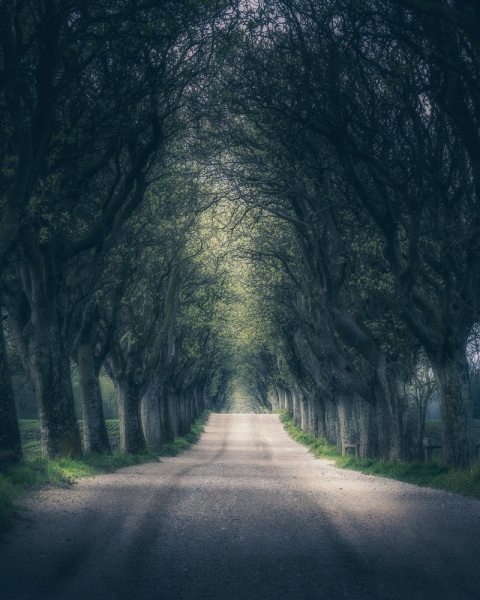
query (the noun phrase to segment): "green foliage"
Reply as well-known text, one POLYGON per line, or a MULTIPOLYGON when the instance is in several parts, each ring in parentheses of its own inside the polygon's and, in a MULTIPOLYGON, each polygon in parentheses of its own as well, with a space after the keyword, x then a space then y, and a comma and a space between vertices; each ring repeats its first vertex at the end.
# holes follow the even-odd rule
POLYGON ((305 432, 296 425, 287 411, 282 411, 279 416, 288 434, 296 441, 306 446, 318 458, 328 458, 333 459, 337 467, 354 470, 371 475, 390 478, 417 485, 447 490, 465 495, 480 498, 480 463, 472 469, 463 470, 452 468, 437 462, 416 462, 412 463, 398 462, 387 462, 374 459, 360 459, 350 456, 340 456, 334 447, 330 446, 323 438, 318 438, 305 432))

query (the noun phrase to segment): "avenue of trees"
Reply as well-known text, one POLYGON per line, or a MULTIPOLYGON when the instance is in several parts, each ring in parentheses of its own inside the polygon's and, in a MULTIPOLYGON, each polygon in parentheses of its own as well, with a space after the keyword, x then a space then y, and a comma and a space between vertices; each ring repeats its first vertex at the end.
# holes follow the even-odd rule
POLYGON ((99 452, 109 450, 98 374, 104 370, 116 385, 122 451, 131 452, 154 446, 186 430, 203 409, 221 401, 225 383, 218 357, 214 326, 216 273, 205 271, 195 257, 203 248, 193 218, 205 201, 188 166, 189 138, 199 116, 208 80, 208 68, 217 37, 221 37, 221 9, 216 3, 189 0, 120 2, 6 1, 0 5, 0 119, 1 123, 0 226, 1 303, 3 327, 0 342, 0 449, 4 460, 19 458, 21 451, 12 384, 6 353, 5 330, 33 388, 40 421, 43 454, 51 458, 82 453, 78 416, 83 418, 83 452, 99 452), (83 415, 75 414, 71 377, 72 364, 78 369, 83 415), (193 307, 209 315, 197 320, 193 307), (211 285, 204 291, 206 277, 211 285))
POLYGON ((250 250, 260 294, 265 298, 262 313, 271 324, 270 338, 259 344, 251 387, 262 401, 290 411, 301 426, 340 445, 342 438, 359 444, 361 455, 394 460, 422 458, 426 402, 436 392, 441 410, 443 459, 450 465, 469 466, 474 458, 472 378, 477 355, 480 287, 480 153, 480 5, 469 0, 371 0, 266 0, 239 32, 233 59, 222 75, 228 100, 223 111, 228 152, 219 158, 221 173, 235 184, 237 203, 271 216, 258 227, 250 250))
POLYGON ((123 452, 154 448, 187 429, 204 408, 222 408, 233 382, 239 380, 263 408, 288 410, 300 426, 340 447, 343 439, 358 445, 361 456, 393 460, 422 459, 427 403, 435 396, 440 403, 443 459, 449 465, 469 467, 475 458, 474 420, 480 361, 480 7, 475 0, 264 0, 237 3, 208 0, 105 1, 5 0, 0 6, 0 300, 3 325, 0 338, 0 451, 5 460, 20 459, 21 449, 10 363, 18 361, 33 388, 41 424, 43 452, 50 457, 109 451, 99 376, 108 376, 115 386, 123 452), (250 323, 238 318, 236 328, 227 322, 239 284, 248 287, 250 323), (232 248, 224 235, 212 237, 217 205, 227 208, 232 248), (82 414, 76 414, 71 379, 72 368, 78 375, 82 414), (232 260, 242 261, 243 268, 231 269, 232 260))

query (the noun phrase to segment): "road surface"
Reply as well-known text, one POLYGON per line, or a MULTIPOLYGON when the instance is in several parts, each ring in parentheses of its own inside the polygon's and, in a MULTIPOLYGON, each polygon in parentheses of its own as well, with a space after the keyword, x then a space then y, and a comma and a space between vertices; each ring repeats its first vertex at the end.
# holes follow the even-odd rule
POLYGON ((315 600, 319 599, 382 600, 476 600, 480 598, 480 501, 335 468, 329 461, 317 460, 286 435, 276 415, 212 415, 200 442, 182 455, 155 463, 124 469, 116 473, 82 480, 70 489, 45 489, 27 502, 23 520, 0 542, 0 598, 4 600, 238 600, 315 600))

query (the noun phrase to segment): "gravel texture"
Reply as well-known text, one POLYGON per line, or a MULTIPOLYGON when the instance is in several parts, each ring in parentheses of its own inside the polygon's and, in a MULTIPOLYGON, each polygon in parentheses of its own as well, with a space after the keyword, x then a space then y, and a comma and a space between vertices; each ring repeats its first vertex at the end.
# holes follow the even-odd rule
POLYGON ((480 502, 474 499, 336 468, 328 461, 314 459, 305 448, 288 438, 276 415, 212 415, 198 445, 177 457, 83 480, 68 489, 44 489, 26 502, 23 520, 0 543, 0 599, 5 600, 44 599, 67 600, 267 600, 367 599, 372 600, 480 600, 480 502))

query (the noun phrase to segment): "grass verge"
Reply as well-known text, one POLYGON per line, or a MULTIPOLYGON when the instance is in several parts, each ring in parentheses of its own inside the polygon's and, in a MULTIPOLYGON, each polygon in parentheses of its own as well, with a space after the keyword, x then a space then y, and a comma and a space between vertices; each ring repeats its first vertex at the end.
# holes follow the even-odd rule
POLYGON ((78 479, 99 474, 113 472, 121 468, 145 463, 158 461, 162 455, 176 455, 188 448, 197 441, 203 431, 209 415, 208 410, 195 422, 187 435, 177 438, 172 442, 163 446, 159 452, 146 451, 138 454, 124 454, 116 452, 110 454, 92 455, 86 456, 80 459, 66 458, 55 460, 49 460, 36 457, 24 460, 21 464, 10 467, 0 474, 0 533, 12 524, 17 513, 16 501, 36 489, 45 485, 68 486, 78 479))
POLYGON ((459 493, 468 496, 480 498, 480 464, 469 470, 462 470, 450 468, 438 462, 387 462, 374 459, 359 459, 349 456, 341 456, 334 447, 328 444, 324 438, 317 438, 299 428, 287 412, 283 411, 279 415, 286 431, 296 441, 304 445, 318 458, 325 458, 333 460, 338 467, 354 470, 367 474, 390 478, 418 485, 442 489, 459 493))
POLYGON ((160 451, 160 455, 175 456, 197 442, 204 429, 209 417, 210 411, 205 411, 203 415, 196 420, 192 426, 189 433, 184 436, 178 437, 172 442, 165 444, 160 451))

